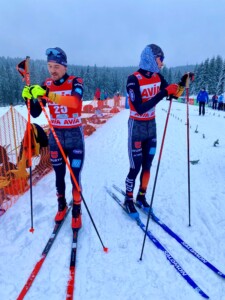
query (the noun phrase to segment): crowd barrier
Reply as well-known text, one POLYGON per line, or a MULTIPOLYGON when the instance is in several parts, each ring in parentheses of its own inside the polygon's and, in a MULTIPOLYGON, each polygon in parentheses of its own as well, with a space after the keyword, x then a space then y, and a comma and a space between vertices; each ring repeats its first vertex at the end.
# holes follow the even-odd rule
MULTIPOLYGON (((25 148, 24 144, 27 125, 27 121, 14 107, 10 107, 8 111, 0 118, 0 200, 0 216, 4 214, 18 199, 23 194, 30 189, 30 175, 32 180, 32 185, 34 185, 47 174, 52 171, 52 167, 50 161, 49 147, 40 147, 39 151, 32 156, 31 176, 27 158, 24 158, 23 152, 25 148)), ((84 101, 81 115, 84 133, 85 138, 89 136, 118 112, 125 108, 125 97, 114 97, 116 98, 103 100, 84 101)), ((48 136, 49 131, 49 127, 43 124, 42 128, 48 136)))

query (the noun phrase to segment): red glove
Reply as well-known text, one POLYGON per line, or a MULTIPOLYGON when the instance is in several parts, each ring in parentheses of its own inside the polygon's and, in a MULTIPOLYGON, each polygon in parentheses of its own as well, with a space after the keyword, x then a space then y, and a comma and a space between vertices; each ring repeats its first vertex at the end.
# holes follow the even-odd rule
POLYGON ((168 96, 171 95, 176 95, 178 91, 178 87, 179 88, 177 84, 171 84, 165 88, 167 90, 168 96))

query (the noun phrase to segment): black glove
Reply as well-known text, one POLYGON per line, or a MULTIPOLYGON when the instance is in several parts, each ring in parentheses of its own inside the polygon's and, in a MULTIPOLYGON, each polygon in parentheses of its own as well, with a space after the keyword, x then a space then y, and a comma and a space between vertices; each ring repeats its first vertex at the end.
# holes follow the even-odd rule
POLYGON ((190 79, 190 81, 193 81, 194 79, 194 73, 190 72, 185 74, 181 77, 181 81, 179 83, 180 86, 185 87, 186 85, 187 80, 190 79))

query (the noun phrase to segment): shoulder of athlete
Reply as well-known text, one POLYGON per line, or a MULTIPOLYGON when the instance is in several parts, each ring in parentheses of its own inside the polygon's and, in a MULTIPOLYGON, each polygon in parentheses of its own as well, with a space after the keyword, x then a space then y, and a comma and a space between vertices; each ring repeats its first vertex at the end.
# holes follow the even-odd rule
POLYGON ((163 75, 160 73, 158 73, 159 78, 160 76, 161 84, 160 88, 161 90, 166 88, 169 84, 168 83, 165 79, 163 75))
POLYGON ((75 77, 73 80, 72 94, 74 94, 79 95, 82 99, 83 93, 83 79, 80 77, 75 77))
POLYGON ((137 78, 134 74, 130 75, 129 74, 127 81, 127 88, 131 88, 137 85, 139 85, 137 78))

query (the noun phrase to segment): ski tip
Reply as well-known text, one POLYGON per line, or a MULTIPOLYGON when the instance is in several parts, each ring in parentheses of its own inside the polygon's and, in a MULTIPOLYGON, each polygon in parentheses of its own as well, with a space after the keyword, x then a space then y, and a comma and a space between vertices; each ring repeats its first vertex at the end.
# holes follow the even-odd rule
POLYGON ((34 228, 32 226, 32 229, 31 227, 29 231, 32 233, 34 233, 34 228))
POLYGON ((109 249, 107 247, 103 247, 103 251, 106 253, 108 253, 109 249))
POLYGON ((201 290, 200 294, 203 298, 208 299, 210 299, 210 297, 202 291, 201 290))

